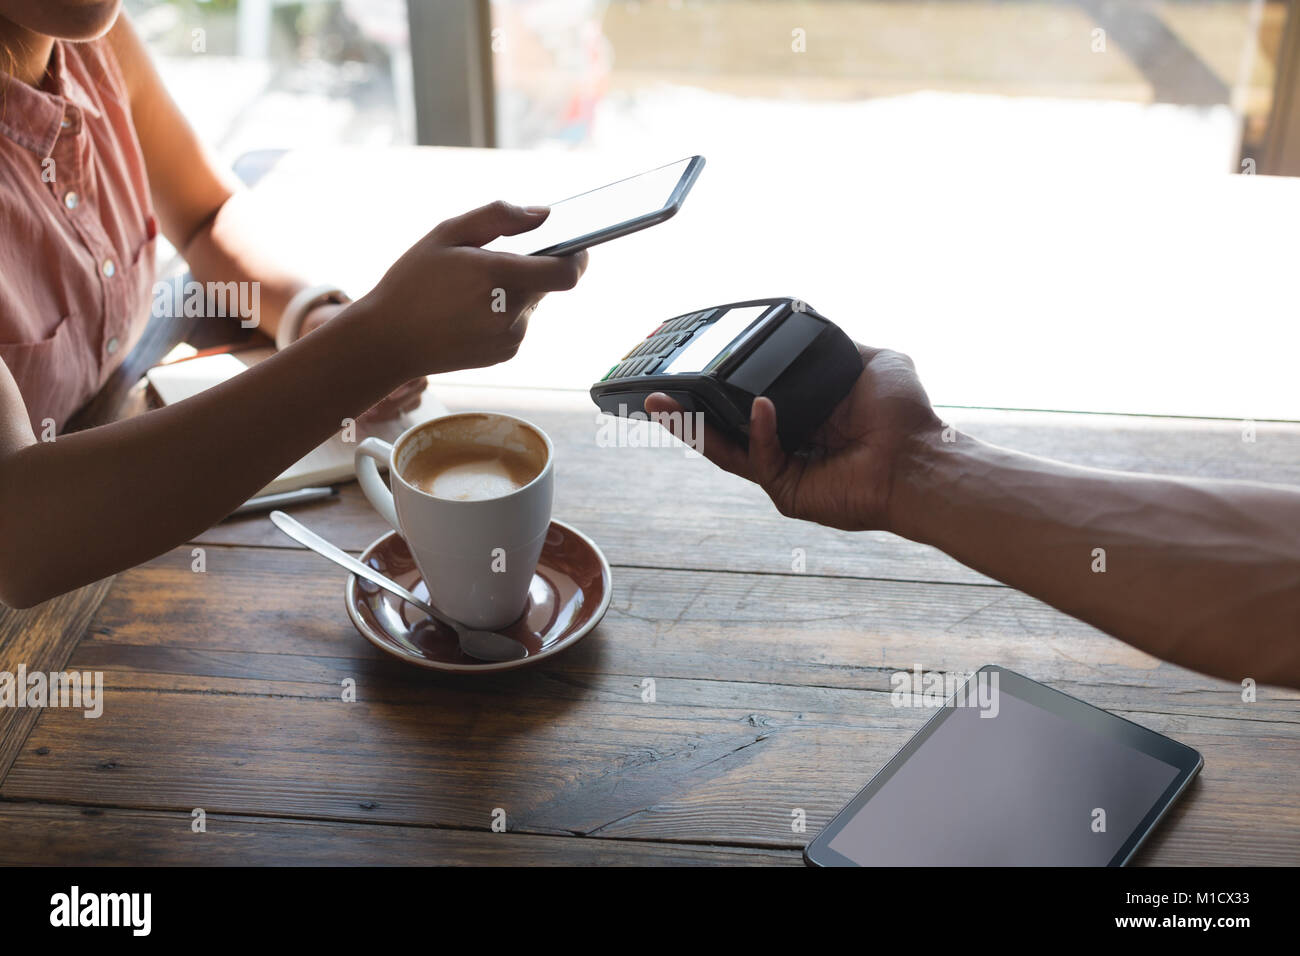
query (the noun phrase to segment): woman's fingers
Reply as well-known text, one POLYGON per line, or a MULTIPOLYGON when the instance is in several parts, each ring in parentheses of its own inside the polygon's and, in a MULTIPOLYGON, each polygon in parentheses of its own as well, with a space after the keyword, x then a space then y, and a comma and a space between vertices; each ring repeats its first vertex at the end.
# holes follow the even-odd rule
POLYGON ((552 291, 563 291, 573 288, 584 272, 588 261, 586 251, 566 257, 545 257, 502 255, 511 260, 505 268, 515 289, 504 292, 504 311, 515 316, 507 332, 521 339, 527 328, 528 321, 546 294, 552 291))
POLYGON ((397 417, 401 411, 400 407, 393 403, 390 398, 386 397, 359 416, 359 421, 363 424, 386 421, 397 417))
POLYGON ((427 377, 421 377, 411 381, 400 387, 394 395, 399 395, 404 399, 413 400, 417 405, 421 399, 422 395, 428 386, 428 381, 427 377))
POLYGON ((429 384, 427 378, 421 377, 403 384, 363 414, 362 419, 369 421, 381 421, 391 419, 401 414, 418 408, 422 401, 423 393, 429 384))
POLYGON ((501 252, 493 254, 496 260, 495 265, 503 287, 526 290, 530 293, 560 291, 566 291, 574 288, 586 269, 588 262, 588 253, 584 250, 574 254, 565 256, 524 256, 501 252))
POLYGON ((549 208, 544 206, 522 207, 499 200, 440 223, 431 233, 432 237, 444 245, 458 245, 481 246, 501 236, 517 235, 537 227, 549 216, 549 208))
POLYGON ((400 409, 401 413, 412 411, 420 407, 423 399, 422 389, 412 393, 401 402, 400 409))

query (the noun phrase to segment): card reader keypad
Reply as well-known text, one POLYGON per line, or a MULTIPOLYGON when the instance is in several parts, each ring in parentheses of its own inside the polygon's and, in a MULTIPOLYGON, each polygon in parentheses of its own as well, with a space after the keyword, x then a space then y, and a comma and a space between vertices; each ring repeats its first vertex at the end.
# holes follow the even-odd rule
POLYGON ((705 311, 684 315, 664 322, 640 343, 625 355, 623 359, 609 370, 601 381, 629 377, 653 371, 669 355, 690 339, 700 328, 708 323, 717 310, 710 309, 705 311))

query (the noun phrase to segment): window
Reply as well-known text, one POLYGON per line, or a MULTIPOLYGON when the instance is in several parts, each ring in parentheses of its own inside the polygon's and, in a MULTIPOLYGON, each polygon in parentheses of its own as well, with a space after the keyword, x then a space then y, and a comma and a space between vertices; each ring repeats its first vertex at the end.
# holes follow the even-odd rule
POLYGON ((662 145, 666 136, 707 154, 795 137, 814 148, 853 149, 868 141, 911 152, 997 148, 1009 156, 1042 156, 1054 141, 1076 153, 1167 171, 1236 170, 1240 159, 1257 157, 1266 139, 1288 3, 1277 0, 754 0, 493 0, 491 5, 498 139, 501 145, 533 147, 662 145))
POLYGON ((402 0, 308 0, 292 3, 277 0, 127 0, 126 9, 152 53, 166 85, 202 138, 229 161, 255 150, 339 144, 389 145, 414 142, 415 133, 406 3, 402 0))

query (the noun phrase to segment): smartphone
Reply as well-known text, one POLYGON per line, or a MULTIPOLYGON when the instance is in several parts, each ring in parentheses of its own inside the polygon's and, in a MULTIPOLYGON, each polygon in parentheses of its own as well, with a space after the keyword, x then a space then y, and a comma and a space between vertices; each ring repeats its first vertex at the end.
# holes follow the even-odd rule
POLYGON ((696 155, 551 204, 549 217, 536 229, 520 235, 496 239, 487 245, 487 249, 523 254, 560 256, 568 255, 663 222, 675 215, 682 205, 705 162, 704 157, 696 155))

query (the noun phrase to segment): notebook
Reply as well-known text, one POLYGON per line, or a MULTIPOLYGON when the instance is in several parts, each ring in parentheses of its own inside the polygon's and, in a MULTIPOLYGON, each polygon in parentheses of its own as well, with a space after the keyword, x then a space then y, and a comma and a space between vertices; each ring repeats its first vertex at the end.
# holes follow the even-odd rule
MULTIPOLYGON (((432 389, 425 389, 418 407, 393 419, 359 427, 354 441, 345 443, 341 431, 313 450, 260 491, 259 495, 290 491, 305 487, 327 485, 354 479, 354 452, 357 441, 372 435, 391 442, 412 425, 446 414, 448 409, 434 396, 432 389)), ((155 366, 145 374, 158 400, 165 404, 174 404, 237 375, 252 365, 273 354, 275 349, 269 347, 244 351, 187 358, 155 366)))

